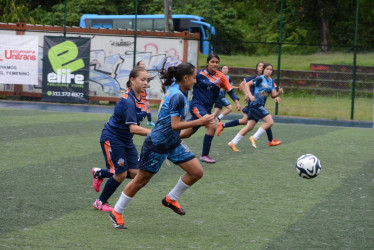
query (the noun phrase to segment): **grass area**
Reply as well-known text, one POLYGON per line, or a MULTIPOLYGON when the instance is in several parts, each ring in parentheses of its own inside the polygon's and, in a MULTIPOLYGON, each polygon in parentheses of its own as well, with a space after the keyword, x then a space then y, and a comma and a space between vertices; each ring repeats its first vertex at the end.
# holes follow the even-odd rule
MULTIPOLYGON (((309 55, 295 55, 281 54, 281 69, 298 70, 310 70, 310 64, 314 63, 323 64, 353 65, 353 53, 347 53, 336 52, 332 53, 321 53, 309 55)), ((224 64, 229 66, 242 67, 247 67, 254 68, 259 61, 270 62, 276 70, 278 67, 278 55, 277 55, 261 56, 257 56, 234 55, 232 56, 220 55, 220 61, 222 65, 224 64)), ((374 66, 374 53, 359 53, 357 55, 356 62, 357 66, 374 66)), ((206 65, 206 60, 207 56, 200 54, 199 59, 199 65, 202 66, 206 65)))
MULTIPOLYGON (((306 96, 285 95, 281 97, 281 101, 278 105, 278 115, 303 117, 328 119, 349 120, 351 119, 351 98, 347 97, 315 96, 310 95, 306 96)), ((372 98, 364 97, 355 97, 354 116, 354 120, 363 121, 374 121, 373 115, 374 113, 374 103, 372 98)), ((266 108, 272 115, 275 115, 276 103, 272 98, 268 98, 266 108)), ((244 107, 244 96, 242 92, 236 90, 236 93, 240 99, 242 107, 244 107)), ((235 103, 226 95, 227 101, 228 99, 233 107, 233 112, 240 113, 235 110, 235 103)))
MULTIPOLYGON (((0 169, 2 178, 0 226, 0 249, 55 249, 59 248, 80 249, 104 248, 119 249, 151 248, 156 249, 184 249, 188 248, 209 249, 371 249, 374 244, 373 189, 373 175, 374 159, 369 149, 374 147, 374 134, 371 129, 277 124, 273 127, 274 136, 283 140, 283 144, 277 147, 267 147, 265 135, 259 140, 257 151, 251 147, 248 139, 244 138, 238 146, 241 152, 233 152, 227 149, 226 143, 235 136, 239 128, 225 129, 220 137, 214 138, 210 155, 218 161, 215 165, 204 165, 204 177, 182 196, 180 203, 187 212, 186 216, 179 216, 160 205, 162 197, 169 192, 183 172, 177 166, 164 164, 161 170, 137 196, 126 210, 125 221, 130 230, 122 231, 113 229, 106 213, 93 210, 92 203, 99 196, 92 188, 91 166, 104 167, 104 162, 99 143, 99 137, 104 124, 108 120, 109 114, 70 113, 28 110, 0 109, 0 138, 2 145, 0 152, 0 169), (313 153, 321 159, 322 171, 317 178, 310 180, 301 179, 295 172, 295 160, 304 153, 313 153)), ((195 135, 185 141, 196 155, 200 154, 205 130, 201 128, 195 135)), ((114 205, 123 189, 123 183, 109 201, 114 205)), ((139 150, 145 137, 134 136, 134 141, 139 150)))

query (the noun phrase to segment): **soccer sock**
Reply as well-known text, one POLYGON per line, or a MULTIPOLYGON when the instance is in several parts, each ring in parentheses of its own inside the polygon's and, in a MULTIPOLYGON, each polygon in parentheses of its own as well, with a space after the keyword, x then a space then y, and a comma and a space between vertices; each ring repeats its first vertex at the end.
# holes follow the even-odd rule
POLYGON ((102 178, 109 178, 113 176, 113 172, 112 174, 108 169, 102 169, 100 172, 100 173, 99 177, 102 178))
POLYGON ((231 127, 239 125, 239 120, 234 120, 223 124, 224 129, 226 127, 231 127))
POLYGON ((237 145, 239 142, 243 137, 243 136, 238 133, 231 142, 235 145, 237 145))
POLYGON ((221 113, 218 117, 219 120, 223 119, 223 117, 224 117, 221 113))
POLYGON ((270 127, 267 131, 266 129, 266 131, 269 143, 270 142, 274 139, 273 138, 272 131, 270 127))
POLYGON ((107 201, 116 190, 121 183, 122 182, 117 182, 113 177, 109 178, 105 185, 103 190, 99 198, 99 200, 103 202, 103 203, 107 202, 107 201))
POLYGON ((203 145, 202 156, 210 155, 209 154, 209 153, 213 136, 205 134, 204 139, 203 145))
POLYGON ((114 208, 117 213, 122 214, 124 213, 124 211, 133 198, 134 197, 129 197, 122 192, 121 191, 121 195, 116 204, 114 208))
POLYGON ((253 136, 253 138, 257 141, 260 137, 265 131, 264 129, 260 127, 253 136))
POLYGON ((175 201, 179 199, 181 196, 190 186, 184 183, 181 178, 180 178, 175 186, 170 192, 168 195, 170 199, 175 201))
POLYGON ((147 113, 147 116, 148 122, 152 122, 152 118, 151 113, 147 113))

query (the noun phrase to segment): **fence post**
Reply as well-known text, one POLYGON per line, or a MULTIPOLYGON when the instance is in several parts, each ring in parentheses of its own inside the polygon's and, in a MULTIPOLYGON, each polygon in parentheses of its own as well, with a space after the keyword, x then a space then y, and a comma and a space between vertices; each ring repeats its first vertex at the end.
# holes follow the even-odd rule
POLYGON ((65 38, 66 36, 66 26, 67 12, 67 0, 65 0, 64 11, 64 30, 63 34, 65 38))
MULTIPOLYGON (((279 34, 278 51, 278 57, 277 74, 277 90, 279 89, 280 79, 280 75, 281 65, 280 67, 281 61, 281 55, 282 37, 282 28, 283 10, 283 0, 281 0, 281 8, 280 19, 279 34)), ((275 115, 278 115, 278 102, 276 102, 275 113, 275 115)))
POLYGON ((138 0, 135 0, 135 15, 134 32, 134 44, 133 61, 133 68, 135 67, 136 63, 136 53, 137 37, 137 20, 138 4, 138 0))
POLYGON ((352 89, 352 93, 351 112, 351 120, 355 119, 354 118, 354 109, 355 91, 356 72, 356 63, 357 45, 357 33, 358 25, 359 7, 359 0, 356 0, 356 11, 355 28, 354 45, 354 49, 353 66, 353 70, 352 89))
POLYGON ((210 18, 210 23, 209 34, 209 38, 208 36, 209 40, 209 54, 213 53, 212 52, 211 49, 212 51, 212 40, 211 31, 213 23, 213 0, 211 0, 210 18))

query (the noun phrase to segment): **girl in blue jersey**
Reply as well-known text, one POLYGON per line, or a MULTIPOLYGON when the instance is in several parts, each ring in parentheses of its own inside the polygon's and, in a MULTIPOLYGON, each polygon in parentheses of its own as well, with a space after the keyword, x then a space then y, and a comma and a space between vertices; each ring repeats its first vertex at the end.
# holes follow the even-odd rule
POLYGON ((267 130, 272 127, 274 123, 273 119, 270 113, 266 110, 264 106, 268 95, 270 94, 272 98, 276 98, 283 93, 283 89, 280 87, 278 92, 275 87, 274 82, 271 77, 272 72, 273 68, 271 64, 265 63, 263 66, 263 75, 259 76, 245 84, 243 89, 246 96, 245 99, 246 102, 250 101, 248 113, 248 121, 245 127, 239 131, 239 132, 229 144, 232 143, 235 147, 241 139, 250 131, 254 128, 259 119, 262 119, 264 122, 254 135, 249 137, 249 141, 250 140, 253 147, 256 148, 256 143, 260 136, 267 130), (250 91, 251 85, 255 87, 254 94, 250 91))
POLYGON ((126 229, 123 220, 123 214, 126 208, 137 192, 147 184, 153 175, 157 173, 166 158, 183 169, 186 173, 180 178, 176 185, 165 198, 162 199, 162 205, 170 208, 175 212, 181 215, 186 214, 177 201, 186 190, 203 176, 203 168, 195 156, 180 138, 180 130, 197 126, 202 126, 213 123, 214 116, 208 114, 198 119, 191 121, 184 121, 188 112, 188 106, 187 91, 191 90, 196 81, 196 69, 191 63, 182 63, 176 67, 169 67, 167 71, 162 70, 160 78, 165 80, 163 85, 165 94, 162 101, 159 112, 158 119, 151 133, 149 133, 143 145, 139 162, 139 171, 135 178, 127 184, 109 217, 113 223, 114 227, 118 229, 126 229))
MULTIPOLYGON (((199 70, 196 77, 196 83, 193 88, 193 97, 190 103, 190 112, 192 116, 191 120, 195 120, 200 118, 207 114, 210 114, 214 104, 218 97, 221 88, 227 91, 232 100, 235 101, 237 110, 240 111, 241 107, 239 100, 235 93, 226 76, 218 70, 220 59, 218 55, 214 54, 210 54, 207 59, 207 68, 203 70, 199 70)), ((216 130, 216 123, 210 123, 206 126, 207 131, 204 137, 202 152, 200 159, 200 161, 208 163, 216 163, 216 161, 209 156, 210 147, 216 130)), ((182 130, 180 137, 183 138, 188 138, 198 130, 200 126, 182 130)))
MULTIPOLYGON (((248 113, 251 102, 249 99, 248 105, 242 110, 244 114, 243 118, 238 119, 225 123, 219 122, 218 125, 217 131, 217 135, 218 137, 225 127, 231 127, 241 125, 246 125, 248 121, 248 113)), ((264 63, 262 62, 258 62, 256 66, 256 72, 257 74, 244 78, 244 79, 240 84, 240 88, 244 93, 244 87, 246 83, 255 78, 262 75, 263 73, 263 67, 264 63)), ((267 129, 266 131, 268 139, 268 144, 270 147, 273 146, 277 146, 281 144, 282 142, 278 140, 273 138, 273 136, 271 128, 267 129)), ((232 150, 237 152, 239 151, 236 146, 231 141, 227 144, 232 150)), ((250 90, 253 96, 255 90, 255 86, 253 84, 250 88, 250 90)), ((280 97, 274 97, 275 101, 278 102, 280 101, 280 97)))
MULTIPOLYGON (((147 115, 147 119, 148 119, 147 125, 150 126, 154 127, 155 125, 152 121, 152 117, 151 113, 150 106, 147 93, 145 90, 142 94, 142 98, 143 96, 146 100, 147 115)), ((145 68, 145 64, 144 61, 141 61, 137 62, 136 66, 145 68)), ((149 88, 149 85, 146 87, 149 88)))
POLYGON ((93 184, 96 191, 100 192, 100 185, 104 178, 109 178, 105 185, 100 197, 94 202, 93 207, 98 210, 109 211, 113 209, 106 203, 126 177, 134 178, 138 171, 137 167, 138 161, 138 154, 132 139, 134 134, 146 136, 151 130, 138 126, 146 115, 146 104, 141 98, 141 93, 143 93, 148 83, 148 73, 143 67, 135 67, 130 73, 127 85, 129 89, 118 102, 115 107, 114 112, 105 125, 101 135, 100 142, 102 150, 106 163, 107 169, 92 169, 94 180, 93 184))

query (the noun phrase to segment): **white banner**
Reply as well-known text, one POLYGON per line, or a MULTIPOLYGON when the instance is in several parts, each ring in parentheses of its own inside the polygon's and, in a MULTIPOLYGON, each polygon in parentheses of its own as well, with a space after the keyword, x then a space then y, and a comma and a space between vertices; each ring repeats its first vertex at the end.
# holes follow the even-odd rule
POLYGON ((39 40, 37 36, 15 35, 4 35, 0 34, 0 84, 17 84, 38 85, 38 44, 39 40))

